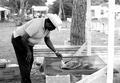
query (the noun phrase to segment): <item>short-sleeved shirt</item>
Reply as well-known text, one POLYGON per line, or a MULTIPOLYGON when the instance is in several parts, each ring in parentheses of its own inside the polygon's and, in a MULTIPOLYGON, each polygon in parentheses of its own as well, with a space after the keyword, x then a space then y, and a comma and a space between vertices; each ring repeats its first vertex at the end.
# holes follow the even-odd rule
POLYGON ((25 31, 26 32, 27 32, 30 37, 28 40, 30 45, 34 46, 34 45, 39 43, 40 42, 42 38, 47 37, 49 36, 50 32, 51 31, 45 30, 44 26, 45 20, 45 18, 37 18, 32 20, 31 20, 26 23, 25 24, 21 26, 16 29, 16 33, 20 34, 18 35, 23 35, 25 31))

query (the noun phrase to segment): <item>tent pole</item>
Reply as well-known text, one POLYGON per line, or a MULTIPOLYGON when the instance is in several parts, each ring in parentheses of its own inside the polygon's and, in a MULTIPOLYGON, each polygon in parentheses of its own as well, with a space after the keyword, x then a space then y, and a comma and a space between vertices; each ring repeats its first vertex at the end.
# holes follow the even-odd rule
POLYGON ((87 42, 87 56, 91 56, 91 0, 87 0, 87 16, 86 14, 87 18, 87 34, 86 32, 87 38, 86 36, 87 40, 86 38, 87 42))
POLYGON ((115 0, 108 0, 109 2, 109 17, 108 18, 109 22, 109 26, 108 39, 108 57, 107 70, 107 83, 113 83, 113 73, 114 59, 114 36, 115 22, 115 10, 114 12, 115 8, 115 0))

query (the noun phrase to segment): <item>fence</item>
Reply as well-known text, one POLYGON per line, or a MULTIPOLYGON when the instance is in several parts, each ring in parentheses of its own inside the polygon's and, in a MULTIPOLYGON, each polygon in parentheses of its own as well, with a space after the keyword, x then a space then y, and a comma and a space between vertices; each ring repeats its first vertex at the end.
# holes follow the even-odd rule
POLYGON ((97 31, 107 34, 108 34, 108 24, 107 23, 103 23, 98 21, 94 22, 91 22, 91 29, 97 31))

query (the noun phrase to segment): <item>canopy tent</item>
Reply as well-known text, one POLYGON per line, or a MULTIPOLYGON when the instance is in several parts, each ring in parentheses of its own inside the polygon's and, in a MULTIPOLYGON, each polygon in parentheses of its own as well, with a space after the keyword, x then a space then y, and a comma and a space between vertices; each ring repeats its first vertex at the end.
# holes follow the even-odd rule
POLYGON ((113 11, 117 12, 120 12, 120 5, 115 5, 115 10, 113 11))
POLYGON ((10 11, 8 9, 1 7, 0 6, 0 11, 10 11))
POLYGON ((43 15, 47 13, 49 8, 46 6, 32 6, 32 11, 33 17, 37 17, 38 18, 43 16, 45 16, 43 15))
MULTIPOLYGON (((99 83, 97 82, 91 82, 94 80, 98 78, 103 75, 107 75, 107 82, 105 83, 113 83, 113 68, 114 64, 113 66, 114 60, 114 32, 115 22, 114 24, 115 20, 114 18, 115 12, 115 0, 108 0, 109 2, 109 8, 108 6, 109 10, 109 14, 108 18, 109 22, 109 26, 108 41, 108 47, 107 45, 108 49, 108 53, 107 60, 108 58, 107 66, 100 70, 84 78, 83 78, 79 81, 76 83, 99 83)), ((90 56, 91 56, 91 0, 87 0, 87 29, 86 27, 87 31, 87 36, 86 34, 87 38, 87 55, 90 56)), ((78 50, 76 53, 79 51, 80 52, 82 52, 78 50)), ((83 52, 83 49, 82 50, 83 52)))
POLYGON ((0 7, 0 20, 5 21, 3 20, 8 20, 8 17, 7 16, 10 12, 10 10, 3 7, 0 7))
MULTIPOLYGON (((113 83, 113 75, 114 61, 114 33, 115 27, 114 29, 115 25, 115 17, 114 19, 115 13, 115 0, 108 0, 109 5, 108 6, 109 13, 108 17, 109 23, 108 40, 108 51, 107 62, 107 66, 91 75, 83 79, 82 79, 78 82, 76 83, 96 83, 91 81, 94 80, 99 77, 102 76, 103 73, 105 75, 107 72, 107 76, 106 83, 113 83)), ((87 41, 88 39, 87 44, 87 54, 88 56, 91 55, 91 0, 87 0, 87 41)))
POLYGON ((49 8, 46 6, 32 6, 33 10, 36 11, 48 11, 49 8))
MULTIPOLYGON (((108 17, 109 23, 108 39, 108 49, 107 64, 107 78, 106 83, 113 83, 113 75, 114 61, 114 31, 115 27, 114 29, 115 25, 115 17, 114 19, 115 13, 115 0, 108 0, 108 5, 109 3, 108 7, 109 13, 108 17)), ((91 55, 91 19, 90 21, 91 17, 91 7, 90 9, 91 5, 91 0, 87 0, 87 4, 88 2, 87 7, 87 36, 88 40, 87 45, 88 43, 87 50, 88 55, 91 55)), ((92 78, 92 74, 90 77, 89 75, 89 80, 91 77, 93 80, 93 76, 95 80, 95 77, 94 77, 96 73, 96 77, 97 77, 97 73, 98 73, 98 75, 102 73, 106 73, 104 71, 106 70, 106 66, 105 68, 101 70, 102 72, 99 71, 95 73, 94 73, 92 78)), ((83 83, 82 80, 81 82, 77 82, 79 83, 83 83)), ((85 78, 84 80, 86 80, 85 78)))

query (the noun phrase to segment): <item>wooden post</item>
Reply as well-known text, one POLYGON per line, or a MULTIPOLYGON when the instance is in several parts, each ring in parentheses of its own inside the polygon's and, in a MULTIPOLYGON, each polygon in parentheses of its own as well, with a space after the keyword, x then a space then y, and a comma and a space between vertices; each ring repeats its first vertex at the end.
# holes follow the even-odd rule
POLYGON ((75 83, 102 83, 98 81, 99 82, 92 82, 101 76, 103 76, 104 73, 105 75, 107 67, 105 67, 96 72, 84 78, 77 82, 75 83))
POLYGON ((88 39, 86 39, 87 41, 87 55, 90 56, 91 54, 91 0, 87 0, 87 16, 86 14, 87 18, 87 34, 86 32, 87 36, 86 38, 88 39))
POLYGON ((115 10, 114 12, 115 8, 115 0, 109 0, 109 20, 108 18, 109 22, 109 26, 108 37, 108 59, 107 72, 107 83, 113 83, 113 71, 114 57, 114 35, 115 21, 115 10))

